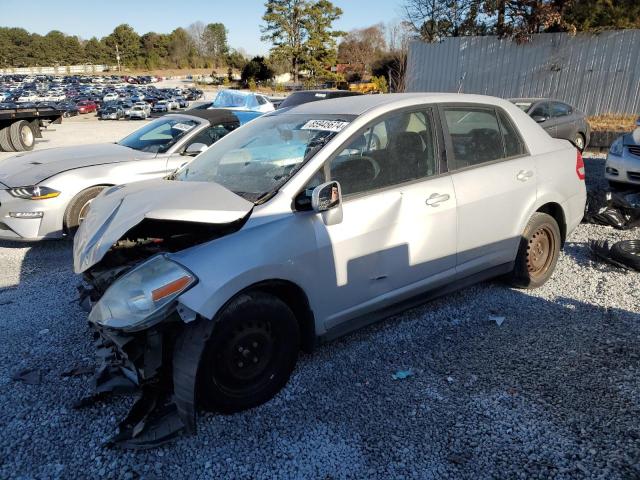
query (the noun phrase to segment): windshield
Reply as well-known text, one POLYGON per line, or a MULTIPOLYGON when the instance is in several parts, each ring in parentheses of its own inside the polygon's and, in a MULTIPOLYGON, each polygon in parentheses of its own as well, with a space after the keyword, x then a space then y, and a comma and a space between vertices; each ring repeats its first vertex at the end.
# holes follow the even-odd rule
POLYGON ((150 123, 121 140, 118 144, 137 150, 153 153, 164 153, 188 132, 199 125, 198 121, 175 117, 164 117, 150 123))
POLYGON ((230 134, 214 144, 176 174, 176 180, 187 181, 206 181, 215 182, 251 201, 255 201, 277 190, 308 160, 355 117, 351 115, 341 115, 281 114, 260 117, 230 134))
POLYGON ((219 92, 214 101, 213 106, 217 108, 241 107, 245 106, 246 102, 247 96, 235 92, 224 90, 219 92))

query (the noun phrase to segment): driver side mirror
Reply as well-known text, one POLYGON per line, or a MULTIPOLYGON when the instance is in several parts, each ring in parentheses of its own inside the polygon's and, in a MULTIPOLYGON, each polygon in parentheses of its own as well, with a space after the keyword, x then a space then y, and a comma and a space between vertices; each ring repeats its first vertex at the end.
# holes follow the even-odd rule
POLYGON ((208 147, 206 144, 202 143, 193 143, 186 148, 183 154, 183 155, 192 156, 196 156, 201 153, 205 151, 208 147))
POLYGON ((548 120, 548 117, 543 115, 536 115, 531 118, 538 123, 542 123, 548 120))
POLYGON ((322 214, 323 222, 328 226, 341 223, 343 218, 341 190, 340 185, 337 181, 331 181, 318 186, 312 191, 311 203, 312 209, 316 212, 322 214))

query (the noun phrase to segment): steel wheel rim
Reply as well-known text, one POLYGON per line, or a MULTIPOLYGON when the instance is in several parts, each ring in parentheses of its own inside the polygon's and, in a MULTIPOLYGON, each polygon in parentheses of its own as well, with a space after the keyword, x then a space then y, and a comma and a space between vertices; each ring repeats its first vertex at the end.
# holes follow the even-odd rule
POLYGON ((543 277, 550 268, 553 261, 556 243, 556 239, 554 233, 548 226, 545 225, 538 228, 529 239, 527 247, 527 268, 530 275, 534 278, 543 277))
POLYGON ((215 354, 215 362, 212 374, 214 383, 227 394, 233 396, 246 396, 259 389, 273 377, 271 372, 276 354, 276 340, 269 322, 247 321, 231 332, 223 339, 221 347, 215 354))
POLYGON ((584 148, 584 142, 581 135, 578 135, 576 138, 575 142, 577 147, 581 150, 584 148))
POLYGON ((26 126, 23 126, 20 131, 20 136, 23 143, 23 144, 28 146, 32 145, 34 139, 33 132, 32 132, 30 127, 26 126))

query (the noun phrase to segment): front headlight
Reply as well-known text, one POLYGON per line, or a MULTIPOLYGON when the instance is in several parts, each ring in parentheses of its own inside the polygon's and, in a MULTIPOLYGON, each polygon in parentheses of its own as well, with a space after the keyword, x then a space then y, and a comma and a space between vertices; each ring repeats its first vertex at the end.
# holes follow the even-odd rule
POLYGON ((125 275, 110 286, 92 310, 89 316, 90 321, 99 325, 131 331, 141 330, 161 321, 166 310, 179 295, 193 285, 197 280, 195 276, 183 267, 162 255, 158 255, 152 258, 125 275))
POLYGON ((40 200, 58 197, 62 193, 49 187, 39 186, 28 186, 22 187, 12 188, 8 190, 9 194, 17 198, 27 199, 34 200, 40 200))
POLYGON ((623 137, 619 137, 611 144, 610 148, 609 153, 616 156, 622 156, 623 152, 623 137))

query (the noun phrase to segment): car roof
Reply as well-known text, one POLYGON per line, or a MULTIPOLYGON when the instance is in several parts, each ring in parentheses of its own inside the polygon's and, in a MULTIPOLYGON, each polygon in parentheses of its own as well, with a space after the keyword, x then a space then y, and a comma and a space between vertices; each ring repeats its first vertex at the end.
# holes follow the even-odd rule
POLYGON ((208 121, 212 124, 229 123, 238 123, 238 117, 232 111, 225 109, 207 109, 205 110, 190 110, 176 115, 197 117, 208 121))
POLYGON ((509 101, 514 102, 524 102, 535 103, 545 101, 551 102, 568 103, 561 100, 556 99, 552 98, 510 98, 509 101))
POLYGON ((287 112, 291 114, 316 114, 361 115, 369 110, 379 107, 385 107, 390 110, 407 106, 408 101, 412 100, 416 103, 442 103, 451 102, 458 103, 463 102, 499 105, 511 104, 505 100, 495 97, 480 95, 449 93, 417 92, 413 93, 402 93, 380 94, 350 96, 305 103, 291 107, 287 112))

